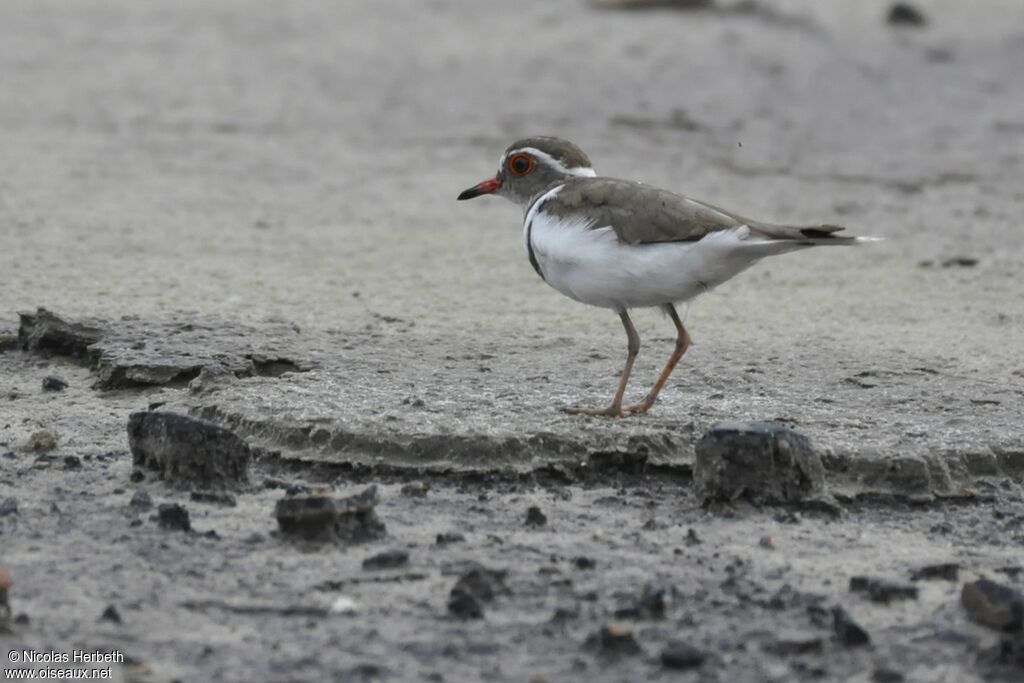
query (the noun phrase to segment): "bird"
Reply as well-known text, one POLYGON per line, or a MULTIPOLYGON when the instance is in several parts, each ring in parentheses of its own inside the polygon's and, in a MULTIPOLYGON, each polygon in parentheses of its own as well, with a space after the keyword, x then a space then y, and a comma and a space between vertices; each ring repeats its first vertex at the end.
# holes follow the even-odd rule
POLYGON ((618 314, 627 335, 627 356, 611 403, 607 408, 565 407, 568 414, 621 417, 649 412, 672 372, 691 344, 691 337, 675 309, 737 275, 765 257, 825 245, 858 245, 878 238, 839 235, 844 227, 828 224, 800 226, 758 222, 708 203, 636 181, 598 176, 588 156, 575 144, 559 137, 539 136, 514 141, 501 155, 497 174, 463 191, 456 199, 466 200, 485 195, 500 195, 524 209, 523 236, 527 258, 538 275, 558 292, 581 303, 613 310, 618 314), (648 307, 661 307, 676 327, 675 348, 650 391, 641 402, 623 407, 624 396, 641 342, 628 311, 648 307))

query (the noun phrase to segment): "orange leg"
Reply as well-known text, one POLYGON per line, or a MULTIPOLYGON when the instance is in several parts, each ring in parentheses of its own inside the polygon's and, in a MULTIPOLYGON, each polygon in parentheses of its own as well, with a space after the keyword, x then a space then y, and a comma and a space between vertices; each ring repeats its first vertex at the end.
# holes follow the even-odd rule
POLYGON ((623 417, 627 414, 623 412, 622 405, 623 396, 631 373, 634 362, 640 347, 640 339, 625 309, 618 311, 628 338, 627 357, 612 404, 606 409, 569 408, 563 410, 569 414, 577 414, 612 417, 623 417))
POLYGON ((673 305, 669 304, 664 307, 677 329, 677 337, 675 349, 654 386, 642 402, 623 409, 626 414, 646 413, 655 402, 660 391, 677 364, 691 343, 691 339, 681 321, 673 305))

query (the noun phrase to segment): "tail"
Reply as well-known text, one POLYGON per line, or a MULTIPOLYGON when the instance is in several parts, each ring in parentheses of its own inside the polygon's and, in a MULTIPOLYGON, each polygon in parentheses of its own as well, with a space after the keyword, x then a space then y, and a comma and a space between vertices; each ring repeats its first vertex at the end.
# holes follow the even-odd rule
POLYGON ((770 240, 774 240, 788 242, 803 246, 832 245, 853 245, 879 241, 883 238, 870 237, 844 236, 835 234, 846 229, 842 226, 833 225, 801 226, 789 226, 750 222, 748 226, 752 233, 760 235, 770 240))

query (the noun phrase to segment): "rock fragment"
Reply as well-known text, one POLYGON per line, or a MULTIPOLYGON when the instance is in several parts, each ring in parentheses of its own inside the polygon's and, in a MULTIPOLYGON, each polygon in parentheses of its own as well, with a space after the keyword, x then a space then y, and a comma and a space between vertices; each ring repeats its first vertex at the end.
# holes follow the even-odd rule
POLYGON ((573 563, 576 568, 580 570, 588 570, 596 568, 596 560, 590 557, 584 556, 579 556, 573 559, 573 563))
POLYGON ((104 610, 99 619, 100 621, 104 621, 119 624, 124 623, 118 611, 114 605, 108 605, 104 610))
POLYGON ((483 608, 480 600, 470 593, 460 592, 453 591, 450 595, 447 605, 449 613, 461 619, 480 619, 484 617, 483 608))
POLYGON ((418 498, 425 498, 430 488, 429 483, 417 481, 405 484, 401 487, 400 491, 403 496, 418 498))
POLYGON ((634 636, 633 624, 627 621, 609 621, 601 626, 599 630, 588 638, 587 645, 592 648, 597 650, 598 654, 608 657, 633 656, 644 652, 634 636))
POLYGON ((55 450, 58 445, 57 435, 52 430, 40 430, 31 434, 26 444, 26 450, 37 453, 46 453, 55 450))
POLYGON ((59 392, 64 390, 69 386, 68 382, 59 376, 46 376, 42 381, 42 389, 45 391, 59 392))
POLYGON ((409 564, 409 555, 408 551, 400 549, 393 549, 376 554, 363 560, 362 567, 365 570, 381 570, 398 568, 409 564))
POLYGON ((851 591, 865 594, 872 602, 887 603, 897 600, 917 599, 918 595, 918 590, 916 586, 896 582, 885 578, 865 576, 855 576, 850 579, 849 587, 851 591))
POLYGON ((704 651, 688 642, 680 640, 674 640, 667 643, 660 656, 663 667, 674 670, 688 670, 702 666, 707 657, 704 651))
POLYGON ((18 514, 18 503, 16 497, 6 497, 0 504, 0 517, 4 517, 18 514))
POLYGON ((709 430, 697 443, 694 478, 697 494, 705 503, 715 501, 733 501, 743 498, 756 504, 769 503, 790 503, 812 498, 827 498, 823 466, 820 457, 814 450, 806 437, 782 425, 771 423, 722 423, 709 430))
POLYGON ((664 619, 666 611, 665 589, 647 585, 638 596, 630 600, 627 604, 616 609, 615 616, 619 619, 664 619))
POLYGON ((832 609, 833 625, 833 630, 839 643, 848 647, 857 647, 866 645, 870 643, 870 636, 851 616, 842 606, 837 606, 832 609))
POLYGON ((158 522, 160 527, 167 530, 191 531, 190 517, 187 509, 179 504, 173 503, 165 503, 158 506, 158 522))
POLYGON ((454 543, 465 542, 465 537, 462 533, 456 532, 442 532, 437 534, 435 541, 437 545, 446 545, 454 543))
POLYGON ((334 498, 325 495, 305 494, 287 496, 277 501, 275 513, 280 530, 285 537, 314 542, 336 542, 346 544, 362 543, 383 537, 386 532, 385 526, 377 516, 375 508, 379 501, 378 488, 373 485, 359 493, 345 498, 334 498))
POLYGON ((926 25, 927 21, 923 13, 916 7, 910 3, 902 2, 896 2, 891 5, 887 17, 887 22, 889 25, 918 27, 926 25))
POLYGON ((913 571, 911 575, 912 580, 916 581, 925 580, 934 580, 957 581, 959 572, 959 564, 955 563, 940 563, 923 566, 913 571))
POLYGON ((964 585, 961 592, 961 601, 970 619, 976 623, 1001 631, 1020 631, 1024 626, 1024 595, 1012 588, 988 579, 983 578, 964 585))
POLYGON ((886 667, 879 667, 874 670, 871 679, 873 683, 901 683, 905 680, 903 674, 897 670, 886 667))
POLYGON ((23 349, 27 351, 41 351, 86 360, 89 355, 88 347, 102 339, 103 334, 100 329, 89 324, 69 322, 44 308, 38 308, 35 313, 27 312, 19 313, 20 322, 18 336, 23 349))
POLYGON ((157 472, 162 479, 180 486, 192 488, 217 488, 236 487, 246 482, 251 453, 246 443, 232 432, 211 423, 175 413, 146 411, 130 414, 127 428, 130 448, 133 455, 133 464, 140 470, 157 472))
POLYGON ((133 495, 129 503, 129 507, 140 510, 149 509, 152 505, 152 499, 149 493, 142 489, 138 489, 133 495))
POLYGON ((525 523, 526 526, 536 528, 546 526, 547 522, 547 517, 538 506, 531 506, 527 509, 525 523))
POLYGON ((491 602, 498 594, 508 592, 504 582, 507 573, 502 570, 494 570, 478 565, 462 573, 451 590, 448 602, 448 609, 451 614, 460 618, 475 619, 483 617, 483 603, 491 602))
POLYGON ((228 507, 235 507, 237 504, 236 498, 232 495, 227 493, 215 491, 192 491, 190 495, 190 500, 197 502, 223 506, 228 507))
POLYGON ((189 393, 198 395, 211 393, 221 388, 237 383, 239 378, 232 369, 222 364, 216 363, 201 367, 197 376, 189 382, 188 387, 189 393))

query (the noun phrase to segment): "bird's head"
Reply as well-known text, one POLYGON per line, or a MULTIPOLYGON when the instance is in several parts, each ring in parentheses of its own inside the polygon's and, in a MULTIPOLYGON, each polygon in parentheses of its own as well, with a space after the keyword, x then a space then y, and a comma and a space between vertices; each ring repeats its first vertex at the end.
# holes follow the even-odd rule
POLYGON ((533 198, 556 183, 572 177, 592 177, 596 175, 586 154, 574 144, 566 140, 554 137, 532 137, 517 141, 508 147, 500 159, 498 171, 496 175, 464 191, 458 196, 458 200, 464 200, 487 194, 498 194, 524 207, 528 206, 533 198))

